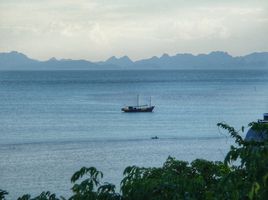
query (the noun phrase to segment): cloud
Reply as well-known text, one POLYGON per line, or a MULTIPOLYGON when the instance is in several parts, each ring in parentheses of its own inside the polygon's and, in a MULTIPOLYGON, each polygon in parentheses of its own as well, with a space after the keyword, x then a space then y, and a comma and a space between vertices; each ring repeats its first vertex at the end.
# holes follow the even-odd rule
POLYGON ((34 57, 44 59, 54 56, 62 57, 81 58, 97 60, 106 58, 113 55, 121 56, 127 54, 135 59, 147 57, 157 54, 183 52, 189 51, 195 53, 216 50, 223 50, 238 54, 242 54, 248 51, 268 51, 268 47, 262 44, 267 43, 268 27, 268 7, 266 1, 251 1, 247 0, 227 1, 217 1, 207 0, 201 1, 165 0, 149 0, 145 1, 137 0, 75 0, 42 0, 1 0, 0 9, 0 51, 16 50, 25 52, 34 57), (36 51, 36 46, 42 50, 36 51))

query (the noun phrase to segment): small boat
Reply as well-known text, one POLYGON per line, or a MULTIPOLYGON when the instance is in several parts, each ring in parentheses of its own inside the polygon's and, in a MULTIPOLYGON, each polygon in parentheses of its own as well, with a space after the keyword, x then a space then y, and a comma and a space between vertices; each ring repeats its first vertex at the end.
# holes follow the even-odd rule
POLYGON ((121 109, 124 112, 152 112, 155 106, 152 106, 151 103, 151 96, 150 99, 150 104, 148 105, 139 105, 139 94, 137 97, 137 105, 135 106, 127 106, 121 109))

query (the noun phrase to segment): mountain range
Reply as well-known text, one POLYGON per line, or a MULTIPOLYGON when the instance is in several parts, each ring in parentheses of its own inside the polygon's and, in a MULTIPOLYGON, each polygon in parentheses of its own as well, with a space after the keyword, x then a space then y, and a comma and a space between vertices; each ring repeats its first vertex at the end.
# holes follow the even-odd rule
POLYGON ((268 52, 257 52, 242 56, 234 57, 225 52, 219 51, 212 52, 208 54, 203 54, 195 55, 187 53, 171 56, 167 54, 164 54, 160 57, 153 56, 151 58, 133 61, 127 56, 125 56, 118 58, 114 56, 105 61, 95 62, 84 60, 60 59, 52 58, 46 61, 41 61, 27 57, 25 54, 14 51, 9 52, 0 53, 0 70, 124 70, 164 70, 168 69, 173 70, 189 69, 190 70, 196 69, 197 70, 207 70, 212 69, 216 70, 231 69, 268 69, 268 52))

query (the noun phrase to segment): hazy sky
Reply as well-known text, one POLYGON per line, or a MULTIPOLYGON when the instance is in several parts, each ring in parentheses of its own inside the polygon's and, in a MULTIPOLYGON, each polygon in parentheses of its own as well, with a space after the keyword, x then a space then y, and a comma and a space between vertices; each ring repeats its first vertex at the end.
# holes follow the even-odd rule
POLYGON ((58 58, 86 59, 95 61, 106 59, 112 55, 119 56, 127 55, 133 59, 147 58, 155 55, 159 56, 165 53, 172 54, 188 52, 196 54, 219 50, 226 51, 233 55, 243 55, 256 51, 268 51, 268 0, 166 0, 0 0, 0 52, 14 50, 22 52, 33 58, 44 60, 54 56, 58 58))

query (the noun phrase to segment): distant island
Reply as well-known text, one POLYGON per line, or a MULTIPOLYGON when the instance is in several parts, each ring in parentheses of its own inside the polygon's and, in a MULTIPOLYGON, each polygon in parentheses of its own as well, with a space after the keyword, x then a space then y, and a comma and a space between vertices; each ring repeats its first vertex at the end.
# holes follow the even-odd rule
POLYGON ((236 57, 232 56, 226 52, 218 51, 212 52, 208 54, 203 54, 195 55, 187 53, 172 55, 164 54, 160 57, 153 56, 151 58, 133 61, 127 56, 125 56, 118 58, 114 56, 105 61, 95 62, 84 60, 60 59, 52 58, 46 61, 41 61, 29 58, 24 54, 13 50, 12 52, 0 53, 0 70, 188 70, 218 70, 231 69, 236 70, 247 69, 268 69, 268 52, 256 52, 243 56, 238 56, 236 57))

